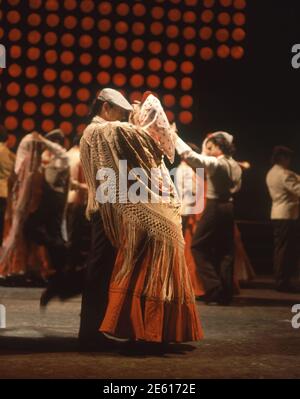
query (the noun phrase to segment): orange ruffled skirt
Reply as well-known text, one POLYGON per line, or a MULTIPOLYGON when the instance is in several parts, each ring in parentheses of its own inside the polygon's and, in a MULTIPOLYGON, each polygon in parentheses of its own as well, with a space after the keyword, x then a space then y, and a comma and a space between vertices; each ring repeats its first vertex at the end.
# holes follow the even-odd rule
MULTIPOLYGON (((122 252, 120 251, 117 257, 112 276, 109 293, 109 298, 105 316, 99 330, 102 332, 110 334, 116 337, 153 342, 186 342, 199 340, 203 338, 203 333, 200 322, 196 305, 193 299, 185 298, 182 304, 175 298, 170 301, 164 301, 157 297, 148 297, 143 294, 144 288, 147 284, 148 260, 152 254, 140 257, 135 266, 133 271, 121 282, 116 282, 115 278, 121 268, 122 262, 122 252)), ((175 284, 174 292, 180 283, 178 274, 175 269, 173 277, 175 284)))

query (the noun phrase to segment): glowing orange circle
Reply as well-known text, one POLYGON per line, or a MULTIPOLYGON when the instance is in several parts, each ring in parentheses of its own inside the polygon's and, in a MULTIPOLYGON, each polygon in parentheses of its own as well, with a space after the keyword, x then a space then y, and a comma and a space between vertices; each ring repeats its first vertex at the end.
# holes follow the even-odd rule
POLYGON ((23 129, 26 131, 31 131, 35 128, 35 124, 34 120, 30 118, 27 118, 23 120, 22 125, 23 129))
POLYGON ((86 13, 91 13, 89 12, 93 11, 94 7, 95 6, 93 1, 89 0, 83 0, 80 5, 81 12, 82 11, 86 13))
POLYGON ((174 113, 172 111, 168 110, 166 110, 166 115, 168 119, 169 122, 173 122, 175 118, 174 113))
POLYGON ((98 30, 102 32, 107 32, 111 29, 112 25, 111 21, 108 19, 103 19, 99 21, 98 26, 98 30))
POLYGON ((160 22, 156 22, 158 21, 151 23, 150 28, 151 33, 156 36, 161 35, 163 33, 164 29, 164 25, 160 22))
POLYGON ((174 57, 177 56, 180 50, 180 48, 178 44, 176 43, 170 43, 167 47, 167 52, 169 55, 174 57))
POLYGON ((111 13, 112 9, 112 4, 111 6, 110 2, 106 1, 103 1, 99 4, 98 9, 100 13, 100 14, 105 15, 109 15, 111 13))
POLYGON ((160 85, 161 81, 159 77, 156 75, 152 75, 154 74, 147 76, 147 84, 151 89, 155 89, 156 88, 160 85))
POLYGON ((102 68, 110 68, 112 64, 112 57, 108 55, 104 54, 105 55, 101 55, 98 59, 98 65, 102 68))
POLYGON ((201 28, 199 32, 199 35, 202 40, 209 40, 211 37, 213 33, 212 29, 210 27, 204 26, 206 27, 201 28))
POLYGON ((173 107, 175 105, 176 101, 175 96, 170 94, 168 94, 163 96, 163 102, 166 107, 173 107))
POLYGON ((195 38, 196 36, 196 30, 192 27, 187 27, 183 29, 183 35, 186 40, 191 40, 195 38))
POLYGON ((29 48, 27 52, 27 56, 30 60, 34 61, 38 59, 39 59, 39 58, 41 54, 41 52, 39 48, 35 47, 30 47, 32 48, 29 48))
POLYGON ((234 0, 234 4, 233 4, 235 8, 241 10, 245 8, 246 6, 246 0, 234 0))
POLYGON ((144 77, 142 75, 138 74, 134 74, 130 79, 130 81, 131 85, 135 88, 141 87, 144 83, 144 77))
POLYGON ((91 47, 93 43, 93 38, 89 35, 85 34, 81 36, 80 36, 79 40, 79 44, 82 48, 86 49, 91 47))
POLYGON ((21 75, 22 71, 22 67, 21 69, 20 65, 16 64, 11 64, 8 69, 8 71, 9 75, 13 77, 14 78, 15 78, 21 75))
POLYGON ((46 21, 47 25, 51 27, 55 27, 59 24, 60 20, 58 15, 56 14, 49 14, 46 19, 46 21))
POLYGON ((45 70, 43 74, 44 79, 49 82, 53 82, 57 77, 57 73, 54 69, 48 68, 46 69, 45 70))
POLYGON ((32 79, 36 77, 38 73, 38 70, 36 66, 31 66, 27 67, 25 71, 25 75, 27 78, 32 79))
POLYGON ((55 107, 53 103, 47 102, 48 103, 43 103, 41 106, 41 111, 43 115, 48 116, 52 116, 55 111, 55 107))
POLYGON ((165 13, 163 8, 158 6, 156 6, 152 8, 151 13, 152 17, 155 19, 159 19, 163 18, 164 14, 165 13))
POLYGON ((231 48, 231 57, 235 59, 241 59, 244 55, 244 49, 240 46, 235 46, 231 48))
POLYGON ((132 51, 136 52, 136 53, 140 52, 144 49, 144 45, 145 45, 143 40, 139 39, 136 39, 132 41, 131 46, 132 51))
POLYGON ((170 11, 169 9, 168 15, 168 19, 173 22, 178 22, 181 18, 181 14, 180 10, 176 9, 171 9, 170 11))
POLYGON ((87 30, 87 31, 92 29, 93 28, 95 24, 95 20, 91 17, 87 17, 89 16, 85 17, 81 20, 81 26, 83 30, 87 30))
POLYGON ((84 71, 79 74, 79 81, 84 84, 88 84, 91 83, 92 79, 92 74, 90 72, 84 71))
POLYGON ((12 47, 11 45, 10 52, 10 56, 15 59, 20 57, 22 53, 22 50, 20 46, 14 45, 12 47))
POLYGON ((5 106, 8 111, 13 113, 17 111, 19 108, 19 104, 17 100, 15 99, 10 99, 6 102, 5 106))
POLYGON ((116 7, 116 11, 118 15, 123 16, 127 16, 129 13, 129 6, 125 3, 121 3, 116 7))
POLYGON ((71 134, 73 130, 73 126, 70 122, 66 121, 64 121, 60 123, 59 127, 63 132, 66 136, 67 135, 71 134))
POLYGON ((165 78, 164 77, 163 84, 165 88, 170 90, 175 89, 176 85, 177 87, 177 82, 175 78, 173 76, 169 76, 165 78))
POLYGON ((46 60, 48 64, 52 64, 56 63, 56 62, 58 58, 57 52, 54 50, 49 50, 45 52, 45 60, 46 60))
POLYGON ((140 17, 145 15, 146 11, 146 9, 144 5, 139 3, 138 3, 134 5, 132 9, 134 15, 140 17))
POLYGON ((160 59, 156 58, 153 58, 149 60, 148 64, 149 68, 151 71, 155 71, 156 72, 160 70, 162 66, 162 61, 161 63, 160 59))
POLYGON ((105 85, 109 83, 110 81, 110 74, 107 72, 104 71, 100 72, 97 76, 97 80, 100 85, 105 85))
POLYGON ((214 3, 215 5, 215 0, 203 0, 203 3, 204 7, 209 8, 213 7, 214 3))
POLYGON ((41 40, 41 36, 40 32, 39 32, 35 30, 30 32, 29 31, 27 38, 28 42, 34 45, 36 45, 41 40))
POLYGON ((67 33, 66 33, 62 35, 60 40, 61 40, 62 45, 65 47, 71 47, 73 46, 75 42, 75 38, 73 34, 67 33))
POLYGON ((18 126, 18 121, 16 117, 10 116, 6 118, 4 122, 5 127, 9 130, 15 130, 18 126))
POLYGON ((85 129, 86 128, 86 124, 81 124, 77 126, 76 130, 78 135, 81 135, 85 129))
POLYGON ((145 30, 145 25, 143 23, 139 22, 136 22, 132 24, 132 31, 136 36, 140 36, 144 34, 145 30))
POLYGON ((46 85, 42 87, 42 93, 44 97, 49 98, 54 97, 56 92, 55 88, 54 86, 50 84, 46 84, 46 85))
POLYGON ((64 20, 64 26, 68 29, 74 29, 76 26, 78 22, 77 18, 71 15, 69 16, 67 16, 64 20))
POLYGON ((180 104, 182 108, 191 108, 193 104, 193 100, 192 96, 188 95, 183 95, 180 99, 180 104))
POLYGON ((229 38, 229 31, 227 29, 223 28, 222 29, 218 29, 216 32, 216 37, 219 42, 224 42, 228 40, 229 38))
POLYGON ((60 59, 63 64, 68 65, 72 64, 74 62, 75 56, 73 52, 69 51, 63 51, 60 56, 60 59))
POLYGON ((108 50, 111 46, 111 39, 107 36, 102 36, 98 41, 98 45, 100 49, 104 50, 108 50))
POLYGON ((58 94, 60 98, 65 99, 70 98, 72 94, 72 91, 70 87, 65 85, 64 85, 59 88, 58 94))
POLYGON ((245 24, 246 20, 245 14, 241 13, 242 12, 238 12, 233 15, 233 21, 235 25, 239 26, 243 26, 245 24))
POLYGON ((70 83, 73 80, 74 76, 73 72, 69 70, 63 70, 60 75, 60 79, 64 82, 66 83, 70 83))
POLYGON ((225 12, 223 12, 218 15, 218 20, 220 24, 224 26, 229 25, 231 21, 231 17, 229 13, 225 12))
POLYGON ((67 117, 71 117, 73 113, 73 107, 72 105, 68 103, 66 103, 62 104, 59 108, 59 113, 62 115, 60 116, 67 117))
POLYGON ((195 55, 197 50, 196 46, 194 44, 190 43, 184 46, 184 52, 187 57, 191 57, 195 55))
POLYGON ((207 61, 213 58, 214 54, 212 49, 209 47, 203 47, 200 51, 200 56, 203 60, 207 61))
POLYGON ((17 144, 17 140, 16 136, 12 134, 8 134, 8 138, 6 142, 6 144, 9 149, 13 149, 16 145, 17 144))
POLYGON ((195 12, 191 11, 188 11, 184 12, 183 16, 183 20, 186 24, 187 23, 191 24, 196 22, 197 18, 197 16, 195 12))
POLYGON ((197 5, 198 1, 199 0, 185 0, 186 5, 189 6, 193 6, 197 5))
POLYGON ((120 34, 124 34, 128 32, 129 28, 127 23, 123 21, 120 21, 115 24, 115 28, 116 32, 120 34))
POLYGON ((148 48, 151 53, 157 55, 160 53, 161 53, 162 49, 162 44, 160 42, 156 41, 153 41, 149 43, 148 48))
POLYGON ((25 93, 28 97, 36 97, 38 95, 39 91, 39 89, 37 85, 35 84, 27 84, 24 89, 25 93))
POLYGON ((84 65, 88 65, 92 62, 92 58, 91 54, 87 53, 82 53, 79 58, 81 64, 84 65))
POLYGON ((77 91, 76 95, 79 100, 82 101, 88 101, 90 97, 91 94, 89 90, 85 88, 82 88, 78 90, 77 91))
POLYGON ((59 5, 57 1, 55 0, 47 0, 45 6, 46 10, 51 11, 57 11, 59 7, 59 5))
POLYGON ((228 7, 232 5, 232 0, 219 0, 221 5, 224 7, 228 7))
POLYGON ((17 96, 20 92, 20 87, 16 82, 12 82, 8 84, 7 89, 7 93, 11 96, 17 96))
POLYGON ((116 56, 114 60, 115 65, 118 69, 122 69, 126 67, 127 65, 127 59, 123 56, 116 56))
POLYGON ((32 9, 36 9, 40 8, 40 7, 42 3, 42 1, 40 0, 29 0, 29 7, 32 9))
POLYGON ((206 10, 202 12, 201 16, 201 20, 205 23, 209 23, 213 20, 214 16, 214 13, 210 10, 206 10))
POLYGON ((77 0, 65 0, 64 3, 64 7, 66 10, 71 11, 75 9, 77 5, 77 0))
POLYGON ((230 48, 226 45, 222 44, 224 45, 220 45, 217 49, 217 54, 219 58, 223 58, 223 59, 227 58, 230 54, 230 48))
POLYGON ((178 37, 179 33, 179 28, 175 25, 169 25, 166 30, 166 35, 170 38, 172 39, 178 37))
POLYGON ((237 28, 233 30, 232 34, 232 38, 236 41, 240 41, 244 40, 246 35, 245 31, 241 28, 237 28))
POLYGON ((127 80, 126 76, 124 74, 120 73, 117 73, 113 75, 112 80, 114 84, 118 87, 121 87, 125 85, 127 80))
POLYGON ((190 61, 185 61, 183 62, 182 62, 180 67, 181 71, 185 74, 191 74, 194 70, 194 64, 190 61))
POLYGON ((89 109, 87 105, 85 104, 79 104, 75 107, 75 111, 78 116, 83 117, 88 115, 89 111, 89 109))
POLYGON ((6 15, 6 18, 8 22, 12 24, 16 24, 20 22, 21 16, 21 15, 18 11, 14 10, 10 10, 6 15))
POLYGON ((55 126, 53 121, 49 119, 45 119, 42 123, 41 128, 42 126, 42 130, 46 133, 54 129, 55 126))
POLYGON ((191 112, 187 111, 183 111, 179 113, 179 121, 183 124, 190 124, 192 122, 193 118, 193 116, 191 112))
POLYGON ((181 89, 184 91, 188 91, 192 89, 193 83, 192 79, 189 77, 184 77, 181 81, 181 89))
POLYGON ((22 34, 20 30, 16 28, 15 28, 11 30, 10 29, 8 36, 9 40, 12 41, 17 41, 21 39, 22 34))
POLYGON ((131 68, 134 70, 139 70, 143 68, 144 66, 144 59, 140 57, 133 57, 130 62, 131 68))
POLYGON ((164 63, 164 68, 165 72, 170 73, 172 73, 176 71, 177 67, 177 63, 175 61, 171 60, 166 60, 164 63))
POLYGON ((53 32, 47 32, 44 37, 44 40, 47 45, 52 46, 56 44, 58 39, 56 34, 53 32))
POLYGON ((125 51, 127 48, 128 44, 126 39, 121 37, 116 39, 115 38, 114 45, 115 49, 119 51, 125 51))
POLYGON ((139 91, 134 91, 130 94, 129 99, 130 97, 130 102, 132 103, 136 101, 141 101, 142 97, 142 93, 139 91))

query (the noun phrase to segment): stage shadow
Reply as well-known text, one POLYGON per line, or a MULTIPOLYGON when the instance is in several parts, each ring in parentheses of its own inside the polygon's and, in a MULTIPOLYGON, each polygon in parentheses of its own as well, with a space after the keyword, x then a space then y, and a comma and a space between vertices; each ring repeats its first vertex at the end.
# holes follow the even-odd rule
POLYGON ((129 342, 119 343, 114 347, 104 348, 106 347, 97 348, 89 350, 81 350, 77 338, 67 337, 49 337, 49 336, 34 338, 36 337, 23 337, 1 336, 0 334, 0 357, 5 355, 16 354, 25 355, 29 353, 65 353, 76 352, 84 354, 93 353, 99 353, 115 355, 140 357, 151 356, 163 356, 169 354, 183 355, 196 349, 194 346, 187 344, 166 344, 138 343, 129 342))

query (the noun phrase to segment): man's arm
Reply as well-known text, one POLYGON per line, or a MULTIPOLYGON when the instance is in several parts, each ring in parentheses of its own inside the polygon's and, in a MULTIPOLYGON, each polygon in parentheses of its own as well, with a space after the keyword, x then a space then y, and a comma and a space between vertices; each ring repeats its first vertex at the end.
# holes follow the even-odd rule
POLYGON ((217 158, 215 157, 199 154, 191 149, 182 139, 178 137, 177 139, 176 146, 176 150, 178 153, 187 163, 189 165, 193 168, 203 168, 207 169, 207 171, 211 173, 215 171, 219 164, 217 158))
POLYGON ((296 174, 294 173, 286 173, 284 179, 283 184, 284 182, 284 186, 288 191, 297 196, 300 197, 300 180, 296 174))

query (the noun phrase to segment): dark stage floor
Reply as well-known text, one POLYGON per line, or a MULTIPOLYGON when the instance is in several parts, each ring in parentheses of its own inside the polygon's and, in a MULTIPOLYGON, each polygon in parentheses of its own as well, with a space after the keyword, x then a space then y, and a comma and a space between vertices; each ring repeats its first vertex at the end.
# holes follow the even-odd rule
POLYGON ((42 289, 35 288, 0 288, 0 303, 6 305, 7 315, 7 328, 0 331, 0 378, 163 378, 300 378, 300 329, 293 329, 291 323, 292 316, 291 306, 300 302, 300 295, 288 294, 279 294, 267 288, 244 289, 232 307, 222 307, 198 305, 206 337, 203 341, 195 344, 172 345, 165 353, 130 352, 126 346, 113 353, 80 353, 77 349, 76 335, 79 321, 80 299, 76 298, 70 301, 62 303, 55 301, 51 304, 45 314, 40 314, 38 300, 42 289))

